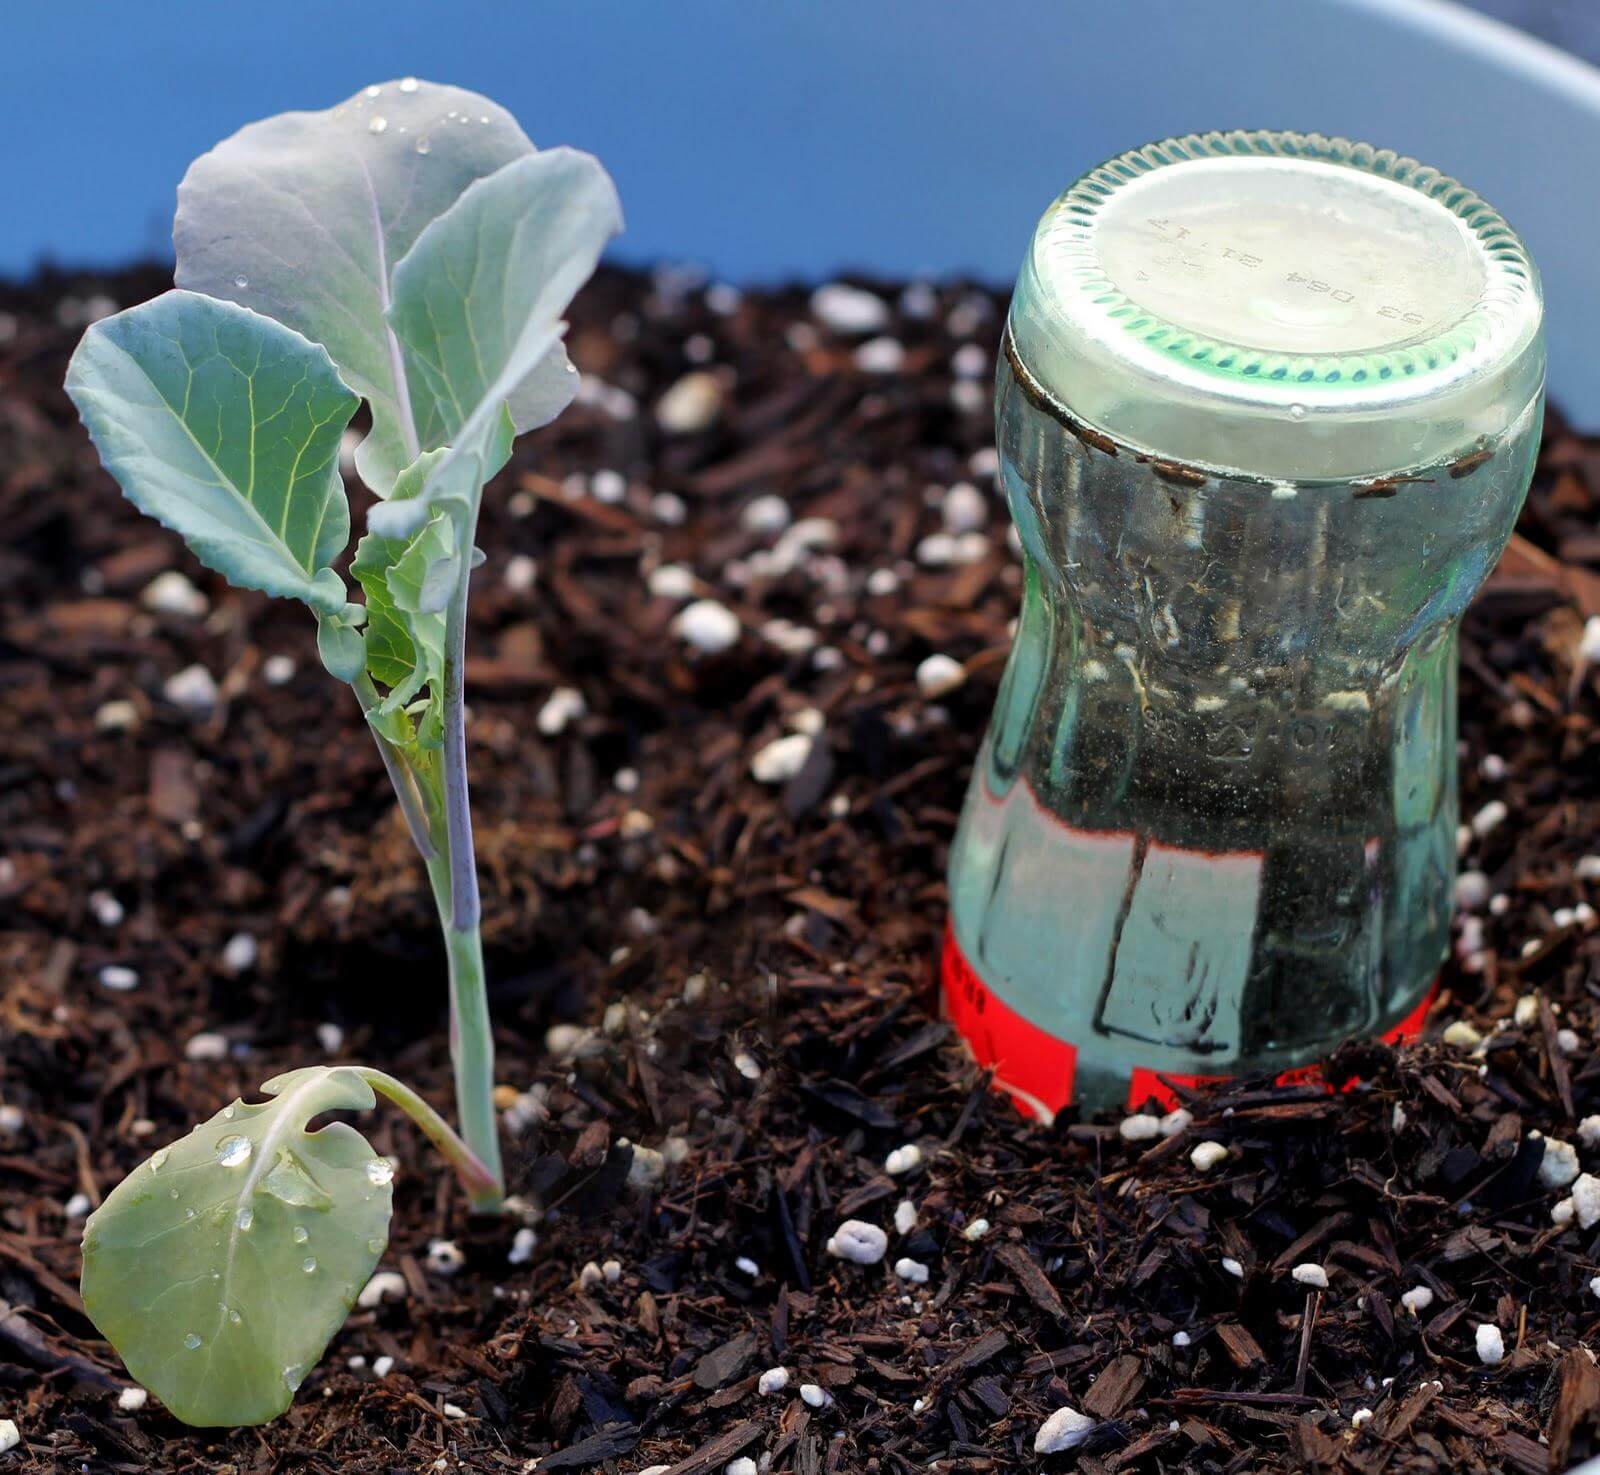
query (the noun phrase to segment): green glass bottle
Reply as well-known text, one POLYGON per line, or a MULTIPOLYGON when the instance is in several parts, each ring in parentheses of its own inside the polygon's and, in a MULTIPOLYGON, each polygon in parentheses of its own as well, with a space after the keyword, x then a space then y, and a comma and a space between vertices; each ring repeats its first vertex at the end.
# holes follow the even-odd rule
POLYGON ((1119 157, 1083 176, 1045 212, 1018 280, 999 364, 996 409, 1000 473, 1024 551, 1026 592, 1015 644, 950 855, 951 922, 943 966, 948 1011, 1001 1084, 1029 1111, 1171 1099, 1173 1081, 1304 1068, 1350 1037, 1391 1033, 1418 1023, 1447 948, 1456 860, 1456 638, 1460 617, 1506 543, 1527 489, 1541 428, 1544 373, 1541 294, 1533 261, 1503 218, 1463 186, 1409 158, 1340 139, 1280 132, 1228 132, 1176 138, 1119 157))

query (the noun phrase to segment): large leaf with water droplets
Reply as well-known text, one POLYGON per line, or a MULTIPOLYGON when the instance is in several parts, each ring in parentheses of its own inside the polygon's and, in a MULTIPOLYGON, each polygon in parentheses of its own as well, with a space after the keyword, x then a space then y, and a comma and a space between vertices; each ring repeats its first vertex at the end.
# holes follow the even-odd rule
POLYGON ((418 429, 424 446, 450 445, 459 456, 479 455, 482 432, 505 405, 518 432, 554 418, 571 398, 576 375, 552 371, 552 353, 567 305, 594 269, 606 241, 621 228, 621 210, 613 182, 595 158, 572 149, 558 148, 523 157, 469 186, 449 209, 425 229, 393 272, 393 300, 387 316, 402 344, 418 429))
POLYGON ((329 565, 345 549, 350 515, 336 459, 341 436, 358 403, 322 348, 282 324, 231 303, 180 290, 96 322, 87 330, 70 364, 65 384, 107 468, 137 507, 182 535, 198 558, 239 586, 300 599, 324 614, 338 614, 344 607, 345 586, 329 565))
MULTIPOLYGON (((372 406, 373 429, 357 452, 357 469, 372 490, 387 496, 397 474, 422 451, 445 443, 416 436, 404 363, 386 319, 392 270, 429 223, 451 206, 470 183, 533 151, 533 146, 511 115, 490 100, 463 89, 409 80, 371 87, 329 110, 290 112, 248 125, 193 163, 179 188, 174 234, 177 285, 240 302, 288 324, 326 347, 346 379, 372 406)), ((567 378, 565 356, 558 351, 545 376, 567 378)))
POLYGON ((320 1357, 383 1253, 391 1211, 390 1170, 354 1128, 340 1121, 309 1131, 311 1120, 331 1110, 370 1108, 375 1100, 372 1088, 354 1069, 318 1066, 281 1075, 262 1087, 273 1099, 261 1104, 235 1103, 134 1170, 88 1220, 84 1228, 82 1294, 87 1313, 123 1358, 129 1372, 188 1424, 232 1427, 266 1422, 287 1408, 303 1375, 320 1357))

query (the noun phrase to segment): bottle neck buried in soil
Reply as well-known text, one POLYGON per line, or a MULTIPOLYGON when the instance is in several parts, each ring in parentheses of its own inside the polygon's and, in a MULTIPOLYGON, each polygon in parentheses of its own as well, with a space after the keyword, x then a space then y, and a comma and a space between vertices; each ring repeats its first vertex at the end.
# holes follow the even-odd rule
POLYGON ((1021 270, 1008 324, 1011 350, 1042 393, 1097 431, 1155 457, 1243 477, 1298 482, 1378 478, 1467 456, 1495 445, 1544 387, 1542 302, 1537 271, 1519 239, 1498 213, 1462 185, 1417 161, 1345 139, 1263 130, 1190 135, 1123 154, 1080 178, 1044 213, 1021 270))

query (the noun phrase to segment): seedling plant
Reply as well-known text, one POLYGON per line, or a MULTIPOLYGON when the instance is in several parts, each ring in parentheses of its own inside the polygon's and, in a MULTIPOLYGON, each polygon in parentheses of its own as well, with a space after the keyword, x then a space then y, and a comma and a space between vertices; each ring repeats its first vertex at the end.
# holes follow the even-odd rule
POLYGON ((392 1169, 347 1122, 310 1127, 323 1112, 374 1107, 378 1094, 404 1109, 455 1168, 475 1210, 495 1211, 505 1194, 492 1097, 493 1062, 467 774, 463 684, 467 603, 482 490, 509 457, 514 436, 551 421, 572 400, 578 379, 562 345, 564 311, 622 221, 615 188, 596 159, 569 149, 536 150, 508 112, 473 92, 408 79, 371 87, 326 112, 290 112, 247 126, 193 163, 178 190, 175 290, 91 325, 71 361, 66 385, 106 466, 133 504, 182 536, 196 557, 236 586, 301 601, 315 617, 321 664, 356 695, 431 883, 448 955, 450 1036, 460 1135, 401 1081, 365 1066, 309 1067, 266 1082, 266 1103, 235 1103, 134 1170, 85 1224, 82 1291, 86 1308, 135 1376, 188 1423, 259 1424, 281 1412, 348 1312, 387 1244, 392 1169), (348 565, 359 599, 336 568, 352 527, 339 461, 342 438, 362 401, 371 418, 354 466, 378 500, 348 565))

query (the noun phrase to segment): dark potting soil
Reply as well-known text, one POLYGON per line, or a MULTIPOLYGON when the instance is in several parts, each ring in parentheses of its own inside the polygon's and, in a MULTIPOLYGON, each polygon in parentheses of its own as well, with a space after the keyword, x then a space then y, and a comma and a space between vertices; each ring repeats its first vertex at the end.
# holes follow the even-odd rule
POLYGON ((719 1470, 744 1455, 783 1471, 1546 1471, 1600 1450, 1600 1375, 1584 1347, 1600 1330, 1600 1228, 1553 1224, 1540 1133, 1581 1145, 1577 1123, 1599 1108, 1597 891, 1600 687, 1576 665, 1583 621, 1600 613, 1600 448, 1552 422, 1520 535, 1467 621, 1462 659, 1463 815, 1480 819, 1463 864, 1486 877, 1430 1026, 1470 1019, 1487 1046, 1351 1047, 1333 1067, 1368 1083, 1343 1095, 1242 1083, 1195 1098, 1186 1135, 1126 1143, 1113 1121, 1026 1125, 985 1083, 940 1018, 932 968, 944 915, 943 856, 1003 663, 1021 580, 991 476, 989 385, 1002 302, 967 286, 880 292, 883 324, 848 334, 801 290, 740 298, 681 274, 604 274, 578 298, 571 344, 588 389, 557 425, 526 440, 486 501, 470 646, 471 761, 511 1176, 538 1225, 532 1257, 510 1261, 518 1221, 479 1223, 402 1117, 373 1113, 362 1128, 401 1163, 390 1252, 404 1296, 353 1314, 282 1419, 257 1431, 189 1431, 158 1407, 119 1409, 125 1374, 80 1310, 76 1218, 146 1154, 281 1068, 339 1055, 392 1069, 449 1107, 441 959, 426 885, 355 707, 319 669, 303 611, 225 588, 115 494, 58 386, 86 317, 161 290, 160 271, 0 289, 0 1104, 0 1332, 0 1409, 23 1437, 0 1471, 326 1471, 719 1470), (689 597, 718 600, 740 621, 731 649, 698 652, 672 624, 689 597), (849 1216, 889 1230, 885 1262, 861 1268, 824 1249, 849 1216), (1074 1453, 1034 1455, 1041 1420, 1068 1403, 1100 1421, 1074 1453), (752 777, 754 756, 793 731, 818 733, 799 771, 776 785, 752 777), (206 596, 204 612, 149 608, 152 580, 178 569, 206 596), (167 682, 197 664, 219 688, 209 711, 175 704, 167 682), (963 683, 933 698, 918 691, 917 665, 938 652, 962 663, 963 683), (551 733, 537 719, 557 687, 580 691, 587 711, 551 733), (914 1141, 923 1163, 892 1179, 885 1156, 914 1141), (1189 1151, 1211 1138, 1230 1156, 1201 1174, 1189 1151), (1479 1360, 1481 1324, 1502 1330, 1504 1360, 1479 1360), (791 1369, 786 1390, 759 1394, 760 1372, 791 1369), (774 495, 809 523, 778 533, 774 495), (962 535, 972 496, 982 493, 984 531, 962 535), (1303 1262, 1326 1269, 1326 1290, 1291 1276, 1303 1262), (929 1267, 925 1285, 893 1272, 902 1258, 929 1267))

